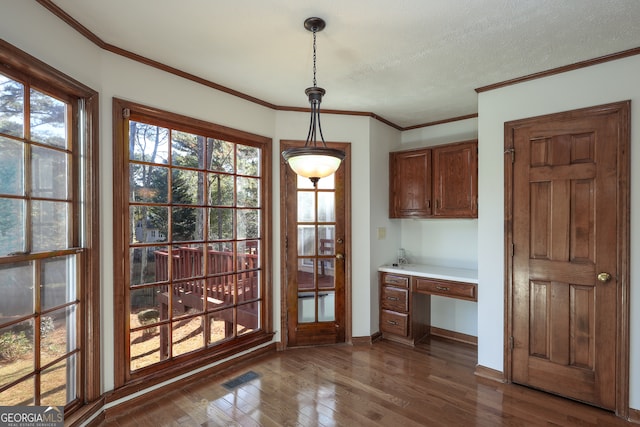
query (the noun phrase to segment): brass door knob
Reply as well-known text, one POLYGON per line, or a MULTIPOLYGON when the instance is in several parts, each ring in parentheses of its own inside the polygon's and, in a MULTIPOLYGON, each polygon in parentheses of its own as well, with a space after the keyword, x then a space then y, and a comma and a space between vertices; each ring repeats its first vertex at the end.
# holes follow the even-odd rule
POLYGON ((335 256, 336 259, 340 260, 344 259, 344 255, 341 253, 337 253, 335 256))
POLYGON ((611 280, 612 277, 610 273, 604 272, 602 272, 598 274, 597 279, 601 282, 605 283, 611 280))

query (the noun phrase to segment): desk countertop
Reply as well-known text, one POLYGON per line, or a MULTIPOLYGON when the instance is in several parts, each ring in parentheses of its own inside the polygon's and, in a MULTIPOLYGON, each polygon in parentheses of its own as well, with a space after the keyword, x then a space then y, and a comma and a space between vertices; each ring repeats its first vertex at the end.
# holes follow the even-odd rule
POLYGON ((414 276, 438 279, 478 284, 478 277, 477 270, 428 265, 422 264, 405 264, 400 266, 384 265, 379 267, 379 271, 414 276))

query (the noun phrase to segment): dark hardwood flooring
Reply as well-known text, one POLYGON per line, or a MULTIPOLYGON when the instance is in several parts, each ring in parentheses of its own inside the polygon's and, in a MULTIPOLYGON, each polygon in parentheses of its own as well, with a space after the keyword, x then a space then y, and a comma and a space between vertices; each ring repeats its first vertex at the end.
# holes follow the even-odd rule
POLYGON ((371 346, 353 346, 345 345, 292 349, 263 357, 216 375, 185 383, 183 387, 134 410, 112 417, 100 425, 109 427, 184 426, 471 426, 620 426, 633 425, 603 410, 517 385, 503 384, 474 376, 477 357, 476 347, 438 338, 432 338, 414 348, 383 341, 376 342, 371 346), (259 377, 229 390, 221 385, 249 371, 257 373, 259 377))

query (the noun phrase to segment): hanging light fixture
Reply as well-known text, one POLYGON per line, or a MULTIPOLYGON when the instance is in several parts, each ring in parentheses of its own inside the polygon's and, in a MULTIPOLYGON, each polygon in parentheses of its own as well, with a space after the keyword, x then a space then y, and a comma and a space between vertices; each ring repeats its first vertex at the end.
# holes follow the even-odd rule
POLYGON ((316 33, 323 30, 326 25, 324 19, 313 17, 305 20, 304 27, 313 33, 313 86, 306 89, 305 92, 309 99, 311 116, 308 133, 304 147, 300 148, 291 148, 283 151, 282 155, 296 174, 310 179, 315 187, 319 179, 329 176, 337 170, 345 156, 344 151, 328 148, 323 136, 320 120, 320 106, 323 96, 326 92, 324 88, 317 87, 316 76, 316 33), (318 133, 322 144, 318 145, 317 137, 318 133))

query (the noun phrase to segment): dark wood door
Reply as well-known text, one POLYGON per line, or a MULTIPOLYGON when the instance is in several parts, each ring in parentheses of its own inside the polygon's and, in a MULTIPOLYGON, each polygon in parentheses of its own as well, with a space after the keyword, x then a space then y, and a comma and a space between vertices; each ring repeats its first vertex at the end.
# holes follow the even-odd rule
MULTIPOLYGON (((309 179, 297 176, 286 164, 282 165, 281 174, 284 197, 281 204, 285 223, 283 227, 284 259, 284 299, 286 323, 286 343, 287 347, 326 344, 345 342, 347 311, 345 281, 346 266, 349 261, 347 227, 346 166, 349 160, 348 144, 326 144, 331 147, 347 151, 347 157, 335 174, 319 180, 316 188, 309 179)), ((293 142, 281 143, 281 149, 303 145, 293 142)))
POLYGON ((432 153, 434 200, 434 216, 445 217, 477 217, 477 140, 467 142, 434 147, 432 153))
POLYGON ((425 217, 430 216, 432 211, 431 198, 431 171, 431 149, 420 149, 416 150, 390 153, 390 208, 389 217, 396 218, 425 217))
POLYGON ((616 356, 617 349, 623 348, 617 322, 623 312, 617 296, 621 291, 619 245, 623 245, 619 227, 625 216, 623 209, 625 195, 619 192, 620 165, 624 155, 624 116, 618 108, 595 108, 506 124, 506 152, 512 159, 513 239, 511 280, 512 336, 511 372, 513 381, 613 410, 616 406, 616 366, 621 359, 616 356))

